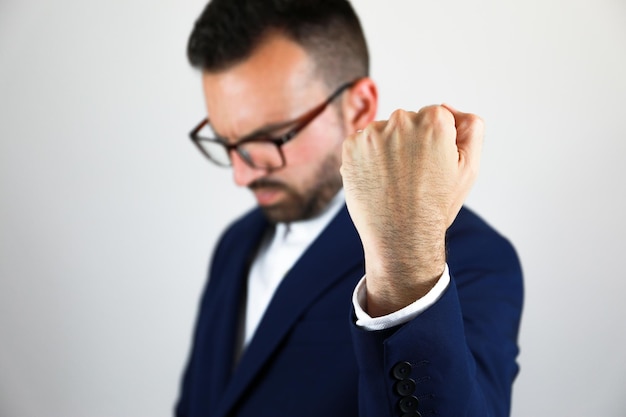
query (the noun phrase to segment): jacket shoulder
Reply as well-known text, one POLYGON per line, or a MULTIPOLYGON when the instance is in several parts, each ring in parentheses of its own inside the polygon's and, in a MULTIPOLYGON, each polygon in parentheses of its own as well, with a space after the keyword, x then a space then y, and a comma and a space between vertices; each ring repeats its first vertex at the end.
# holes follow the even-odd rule
POLYGON ((463 207, 454 222, 448 230, 447 239, 448 260, 451 271, 461 266, 472 267, 489 265, 499 268, 509 268, 520 269, 519 260, 515 249, 509 240, 497 231, 477 214, 468 208, 463 207))

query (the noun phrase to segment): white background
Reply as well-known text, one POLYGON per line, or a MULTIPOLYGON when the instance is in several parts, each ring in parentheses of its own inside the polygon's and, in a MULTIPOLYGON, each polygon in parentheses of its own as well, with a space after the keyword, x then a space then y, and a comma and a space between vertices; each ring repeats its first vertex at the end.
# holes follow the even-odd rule
MULTIPOLYGON (((211 248, 225 224, 253 204, 248 192, 233 185, 228 171, 209 166, 185 135, 204 115, 199 75, 188 67, 185 57, 186 38, 205 1, 143 0, 29 0, 0 0, 0 417, 118 417, 169 416, 177 394, 179 376, 188 352, 191 330, 211 248)), ((414 110, 426 104, 446 102, 481 115, 488 125, 481 175, 468 203, 514 242, 523 262, 526 281, 526 301, 521 336, 521 373, 514 387, 513 417, 587 415, 626 416, 626 313, 624 269, 624 160, 626 156, 626 4, 623 0, 569 1, 358 0, 354 3, 363 21, 372 52, 374 78, 379 81, 382 119, 398 106, 414 110)))

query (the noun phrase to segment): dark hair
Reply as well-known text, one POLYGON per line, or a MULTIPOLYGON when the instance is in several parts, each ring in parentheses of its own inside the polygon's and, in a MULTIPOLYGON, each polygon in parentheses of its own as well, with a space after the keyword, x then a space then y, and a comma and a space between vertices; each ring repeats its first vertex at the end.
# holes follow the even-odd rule
POLYGON ((333 89, 338 84, 369 75, 369 56, 365 39, 360 23, 353 8, 347 0, 212 0, 206 7, 196 22, 188 42, 187 56, 192 66, 210 72, 217 72, 228 68, 246 59, 269 33, 277 32, 302 46, 310 55, 325 82, 333 89))

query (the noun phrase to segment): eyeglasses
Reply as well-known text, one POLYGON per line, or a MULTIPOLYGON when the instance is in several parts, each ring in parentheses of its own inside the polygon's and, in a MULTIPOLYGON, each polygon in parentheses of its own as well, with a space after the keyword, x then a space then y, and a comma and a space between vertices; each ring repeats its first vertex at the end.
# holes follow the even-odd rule
POLYGON ((342 85, 321 104, 296 119, 271 128, 266 131, 259 131, 245 137, 233 144, 229 144, 225 138, 219 136, 212 128, 207 117, 191 131, 189 135, 192 141, 207 158, 219 166, 226 167, 232 166, 231 152, 235 151, 250 168, 269 170, 274 170, 284 167, 286 163, 282 148, 284 144, 290 141, 310 123, 325 110, 327 106, 347 89, 353 86, 357 80, 342 85), (285 134, 274 137, 271 133, 291 127, 285 134))

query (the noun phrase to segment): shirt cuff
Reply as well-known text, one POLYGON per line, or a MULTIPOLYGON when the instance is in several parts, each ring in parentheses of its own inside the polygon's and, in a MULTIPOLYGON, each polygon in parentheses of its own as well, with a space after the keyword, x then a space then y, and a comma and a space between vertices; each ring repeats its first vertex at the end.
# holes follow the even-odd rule
POLYGON ((447 288, 450 282, 450 277, 448 265, 446 264, 443 272, 437 282, 428 293, 408 306, 387 315, 373 318, 366 313, 363 306, 367 305, 366 282, 365 275, 359 282, 354 290, 352 300, 357 320, 356 325, 366 330, 373 331, 386 329, 403 324, 413 319, 438 301, 447 288))

